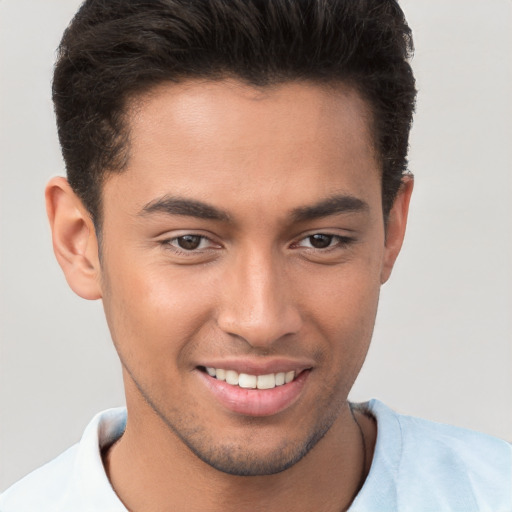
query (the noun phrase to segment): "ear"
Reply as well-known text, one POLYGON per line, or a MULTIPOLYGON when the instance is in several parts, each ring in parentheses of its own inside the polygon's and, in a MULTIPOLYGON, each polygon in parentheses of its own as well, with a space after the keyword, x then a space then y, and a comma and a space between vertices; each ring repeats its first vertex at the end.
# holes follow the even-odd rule
POLYGON ((72 290, 81 297, 90 300, 101 298, 100 269, 97 240, 94 225, 90 216, 83 204, 73 191, 65 178, 57 177, 50 180, 45 190, 46 207, 52 233, 53 247, 57 259, 72 290))
POLYGON ((386 235, 383 265, 381 271, 381 284, 385 283, 390 277, 394 264, 402 246, 405 234, 410 200, 413 188, 414 181, 412 175, 403 176, 401 185, 389 214, 386 226, 386 235))

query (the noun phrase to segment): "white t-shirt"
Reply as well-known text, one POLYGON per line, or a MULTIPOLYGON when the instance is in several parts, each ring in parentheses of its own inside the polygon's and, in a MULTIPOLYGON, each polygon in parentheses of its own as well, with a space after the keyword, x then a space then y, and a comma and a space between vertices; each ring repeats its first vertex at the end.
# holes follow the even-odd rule
MULTIPOLYGON (((378 430, 376 447, 370 472, 363 487, 350 508, 350 512, 512 512, 512 445, 502 440, 468 430, 397 414, 376 399, 362 406, 376 418, 378 430)), ((102 464, 101 449, 115 441, 123 432, 126 424, 126 409, 110 409, 95 416, 86 429, 80 442, 49 463, 33 472, 11 487, 0 496, 0 512, 128 512, 112 489, 102 464)))

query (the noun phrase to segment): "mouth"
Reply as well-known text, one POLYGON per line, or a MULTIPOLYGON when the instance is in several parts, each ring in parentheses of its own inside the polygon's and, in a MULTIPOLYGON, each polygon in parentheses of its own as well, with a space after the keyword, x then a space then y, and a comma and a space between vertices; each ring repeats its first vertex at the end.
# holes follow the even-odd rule
POLYGON ((240 372, 232 369, 204 366, 200 366, 198 374, 207 388, 222 408, 236 414, 247 416, 269 416, 277 414, 292 406, 300 397, 311 372, 311 368, 299 368, 292 370, 288 367, 272 373, 267 370, 264 374, 259 368, 258 373, 240 372))
POLYGON ((234 370, 227 370, 222 368, 202 367, 202 371, 205 371, 209 376, 221 381, 225 382, 229 385, 247 389, 256 389, 263 390, 272 389, 276 387, 291 383, 300 372, 295 370, 284 372, 270 373, 263 375, 254 375, 246 373, 239 373, 234 370))

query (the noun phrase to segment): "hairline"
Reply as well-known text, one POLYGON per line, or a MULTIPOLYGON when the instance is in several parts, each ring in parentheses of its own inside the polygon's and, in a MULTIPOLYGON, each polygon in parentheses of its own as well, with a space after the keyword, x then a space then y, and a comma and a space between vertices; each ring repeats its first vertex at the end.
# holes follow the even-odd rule
MULTIPOLYGON (((368 149, 373 155, 378 165, 381 184, 381 199, 384 200, 383 187, 383 158, 379 151, 377 142, 378 138, 375 113, 373 111, 371 100, 366 97, 354 79, 331 78, 323 80, 312 78, 296 78, 276 77, 263 83, 255 83, 233 73, 218 74, 212 76, 204 75, 180 77, 174 80, 164 79, 135 90, 127 91, 123 100, 123 108, 121 109, 122 127, 120 135, 122 139, 123 165, 119 168, 114 169, 104 168, 101 172, 101 179, 97 181, 98 191, 98 200, 95 213, 86 208, 91 218, 95 229, 99 247, 101 247, 104 212, 104 195, 105 185, 112 176, 126 172, 130 160, 131 120, 157 92, 161 88, 167 85, 183 86, 188 83, 214 83, 231 82, 249 86, 255 90, 266 91, 290 84, 309 84, 334 93, 356 94, 360 101, 363 109, 369 144, 368 149)), ((382 203, 384 218, 389 212, 384 211, 384 203, 382 203)))

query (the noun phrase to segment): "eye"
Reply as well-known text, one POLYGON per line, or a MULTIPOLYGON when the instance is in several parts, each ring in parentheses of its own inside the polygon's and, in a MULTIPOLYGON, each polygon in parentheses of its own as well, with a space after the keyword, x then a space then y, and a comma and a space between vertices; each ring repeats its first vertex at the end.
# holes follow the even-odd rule
POLYGON ((192 234, 187 234, 168 240, 166 243, 172 246, 177 249, 180 249, 186 251, 194 251, 200 249, 206 249, 213 244, 209 239, 204 236, 192 234))
POLYGON ((297 245, 301 247, 316 249, 325 249, 337 246, 342 246, 348 244, 351 240, 348 238, 337 235, 333 235, 321 233, 315 233, 317 234, 310 235, 299 241, 297 245))
POLYGON ((305 239, 309 242, 310 246, 316 249, 323 249, 329 247, 334 239, 334 235, 328 235, 319 233, 321 234, 315 234, 310 236, 305 239))

